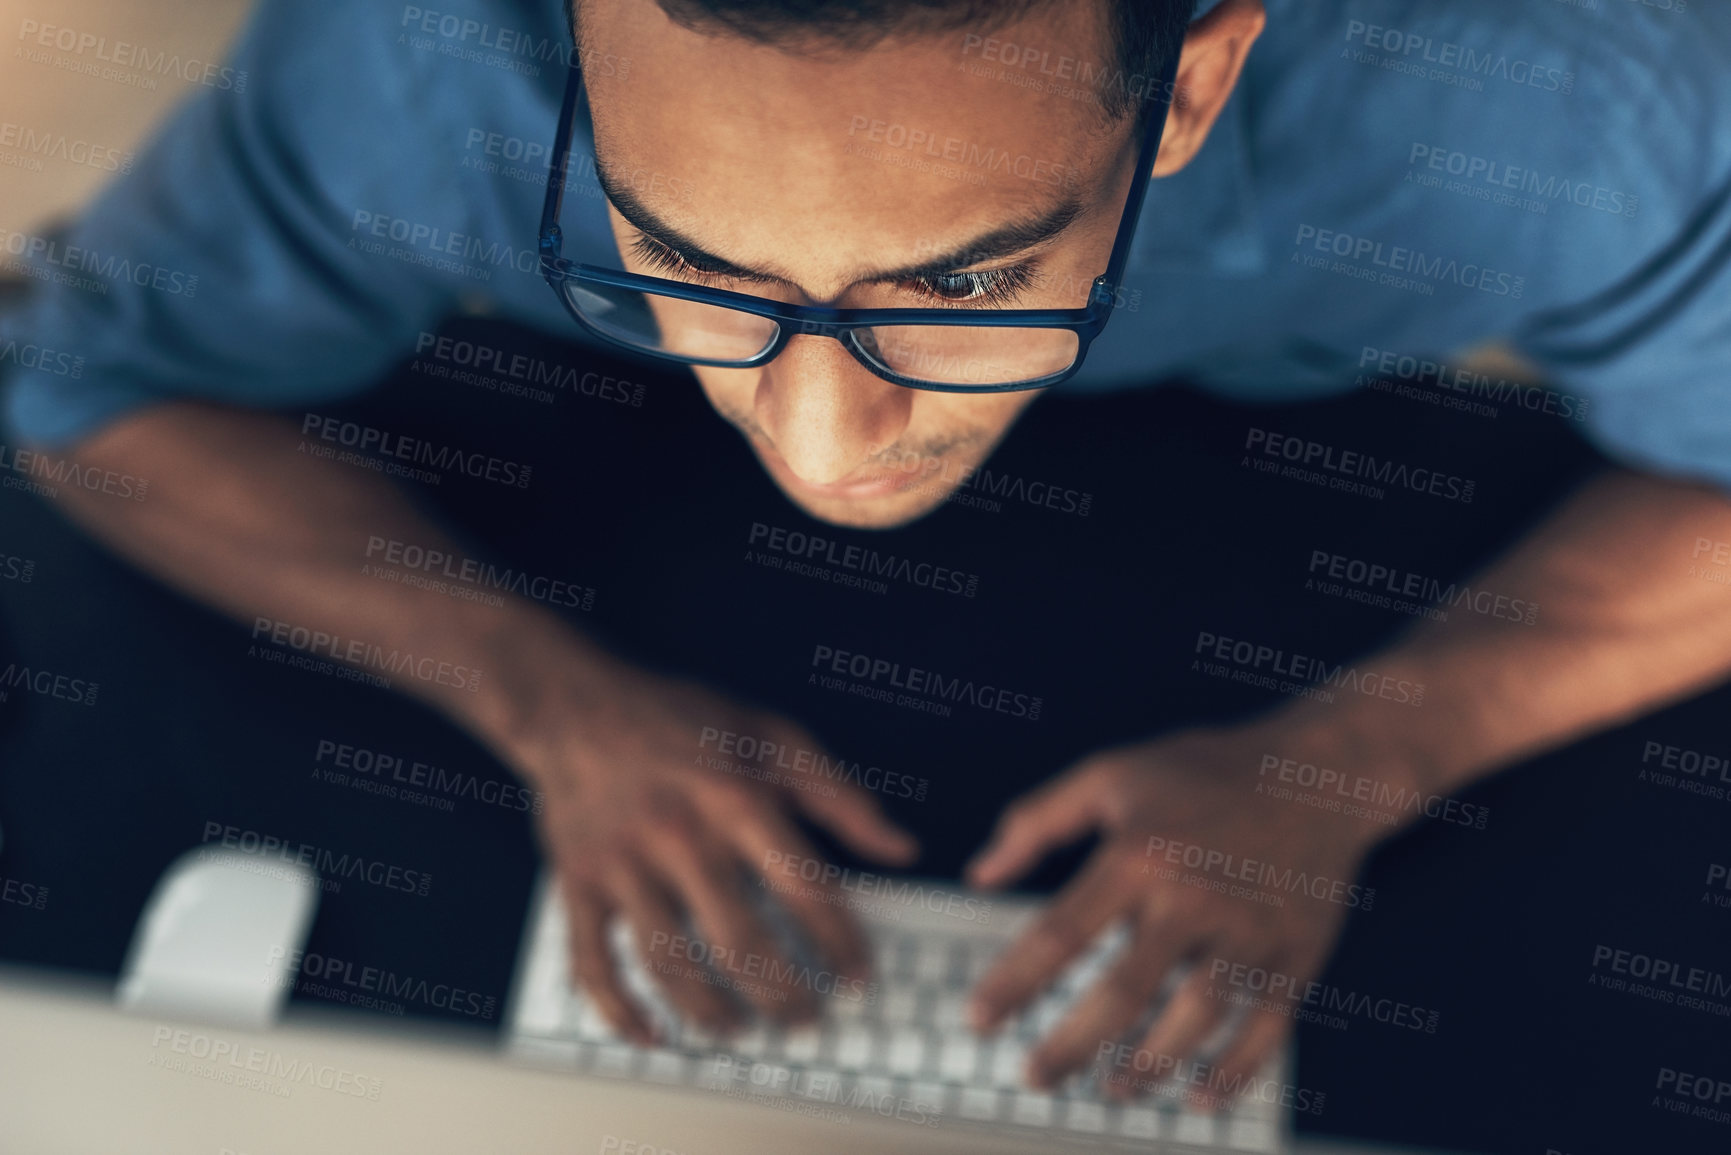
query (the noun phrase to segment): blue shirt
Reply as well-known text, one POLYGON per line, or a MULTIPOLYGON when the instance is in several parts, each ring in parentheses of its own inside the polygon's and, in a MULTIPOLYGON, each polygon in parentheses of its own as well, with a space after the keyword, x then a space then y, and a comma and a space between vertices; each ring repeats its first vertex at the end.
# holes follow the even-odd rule
MULTIPOLYGON (((1149 189, 1120 307, 1070 389, 1111 389, 1180 376, 1232 397, 1312 398, 1367 382, 1441 384, 1447 397, 1551 408, 1630 466, 1731 485, 1731 5, 1658 0, 1268 0, 1269 25, 1224 116, 1192 166, 1149 189), (1506 345, 1542 372, 1552 390, 1525 391, 1435 368, 1442 358, 1492 341, 1506 345)), ((315 0, 261 0, 220 79, 205 79, 137 161, 59 238, 0 230, 0 271, 33 276, 38 291, 0 322, 5 415, 14 437, 65 444, 142 405, 177 396, 283 408, 350 396, 374 383, 447 315, 483 309, 575 337, 578 332, 536 270, 535 236, 569 43, 560 0, 432 0, 437 8, 315 0)), ((618 265, 583 125, 564 217, 568 257, 618 265)), ((584 66, 628 70, 630 61, 600 57, 584 66)), ((1027 83, 1038 61, 1004 80, 1027 83)))

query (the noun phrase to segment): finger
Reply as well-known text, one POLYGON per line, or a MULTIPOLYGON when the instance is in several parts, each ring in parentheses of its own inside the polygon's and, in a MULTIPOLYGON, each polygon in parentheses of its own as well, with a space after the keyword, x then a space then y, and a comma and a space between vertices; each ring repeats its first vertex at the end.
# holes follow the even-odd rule
POLYGON ((626 1039, 640 1045, 650 1045, 654 1039, 648 1020, 628 996, 618 973, 609 947, 607 929, 611 911, 598 897, 578 888, 564 887, 568 934, 568 958, 577 984, 613 1029, 626 1039))
POLYGON ((742 893, 733 856, 712 845, 693 829, 684 836, 656 836, 651 844, 661 869, 692 914, 697 927, 711 948, 710 968, 727 981, 728 986, 759 1011, 772 1019, 797 1022, 813 1019, 816 1007, 812 992, 798 981, 801 971, 786 965, 774 937, 742 893))
POLYGON ((797 807, 808 819, 827 830, 851 850, 873 860, 904 866, 918 855, 917 839, 885 817, 879 803, 870 793, 850 783, 837 782, 816 790, 793 790, 797 807))
POLYGON ((1138 926, 1128 948, 1080 999, 1071 1011, 1029 1057, 1028 1080, 1037 1088, 1050 1088, 1100 1053, 1101 1043, 1114 1043, 1142 1017, 1171 966, 1191 944, 1161 925, 1144 922, 1138 926))
MULTIPOLYGON (((1201 1045, 1226 1017, 1228 1005, 1215 997, 1213 988, 1199 967, 1189 975, 1145 1035, 1138 1049, 1149 1058, 1136 1057, 1138 1069, 1148 1068, 1171 1069, 1201 1045)), ((1127 1082, 1108 1085, 1108 1093, 1119 1098, 1130 1098, 1131 1088, 1127 1082)))
POLYGON ((1033 926, 1012 942, 978 984, 972 997, 971 1013, 976 1031, 989 1031, 1051 983, 1064 966, 1091 944, 1094 938, 1134 896, 1126 891, 1120 867, 1112 856, 1098 852, 1075 881, 1065 888, 1038 917, 1033 926))
POLYGON ((966 875, 970 885, 987 888, 999 886, 1022 874, 1054 847, 1073 841, 1100 822, 1104 799, 1100 774, 1087 768, 1068 773, 1013 804, 1001 818, 990 841, 968 865, 966 875))
POLYGON ((1263 1065, 1284 1042, 1293 1026, 1288 1017, 1270 1011, 1258 1009, 1247 1016, 1242 1028, 1210 1071, 1205 1081, 1206 1089, 1199 1091, 1203 1107, 1212 1110, 1223 1110, 1230 1106, 1237 1091, 1251 1087, 1263 1065))
POLYGON ((847 907, 845 891, 821 875, 814 881, 806 881, 800 869, 782 870, 790 864, 820 863, 820 857, 788 820, 764 807, 756 807, 744 816, 736 815, 726 828, 734 835, 734 844, 808 936, 822 957, 848 978, 870 978, 871 954, 867 939, 847 907))
POLYGON ((689 941, 679 909, 643 867, 621 870, 612 883, 619 905, 633 928, 641 963, 680 1015, 711 1031, 722 1031, 734 1025, 740 1017, 726 994, 710 982, 704 964, 690 960, 679 946, 689 941))

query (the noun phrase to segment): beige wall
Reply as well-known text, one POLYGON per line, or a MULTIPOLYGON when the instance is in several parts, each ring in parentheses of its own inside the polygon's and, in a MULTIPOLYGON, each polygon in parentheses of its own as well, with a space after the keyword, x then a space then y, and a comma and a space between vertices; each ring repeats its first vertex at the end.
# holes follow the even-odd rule
POLYGON ((113 176, 101 168, 28 151, 32 133, 38 147, 59 148, 58 138, 98 148, 97 157, 137 149, 159 119, 199 86, 175 75, 157 76, 154 88, 76 73, 56 64, 83 62, 142 78, 156 74, 95 59, 99 50, 88 43, 82 53, 42 47, 36 39, 40 29, 51 25, 83 37, 105 39, 104 53, 112 57, 116 44, 129 44, 149 52, 189 60, 218 60, 247 12, 249 0, 0 0, 0 229, 25 231, 46 219, 75 210, 113 176), (31 59, 30 53, 48 57, 54 64, 31 59), (21 37, 34 20, 38 32, 21 37))

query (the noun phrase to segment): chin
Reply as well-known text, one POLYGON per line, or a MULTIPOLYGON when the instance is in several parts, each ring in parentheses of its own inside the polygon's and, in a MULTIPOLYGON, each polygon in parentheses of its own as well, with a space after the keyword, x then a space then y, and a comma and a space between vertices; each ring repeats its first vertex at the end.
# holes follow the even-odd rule
POLYGON ((851 498, 807 492, 776 477, 771 471, 772 478, 789 501, 813 518, 840 527, 880 530, 895 529, 909 524, 929 514, 941 506, 954 487, 926 485, 916 490, 903 490, 880 496, 851 498))

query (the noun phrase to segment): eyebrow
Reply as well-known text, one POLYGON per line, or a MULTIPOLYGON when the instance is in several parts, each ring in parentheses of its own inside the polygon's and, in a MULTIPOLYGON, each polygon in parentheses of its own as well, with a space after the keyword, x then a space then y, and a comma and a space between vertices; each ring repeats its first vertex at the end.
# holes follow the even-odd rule
MULTIPOLYGON (((1082 215, 1085 208, 1075 198, 1069 197, 1029 218, 1002 225, 933 257, 911 265, 871 273, 857 280, 871 282, 900 281, 935 275, 1022 253, 1054 240, 1082 215)), ((594 172, 602 191, 624 219, 645 236, 719 275, 754 281, 773 281, 798 287, 792 279, 772 268, 753 269, 740 265, 703 248, 684 233, 662 221, 642 203, 631 188, 613 180, 598 156, 594 172)))

